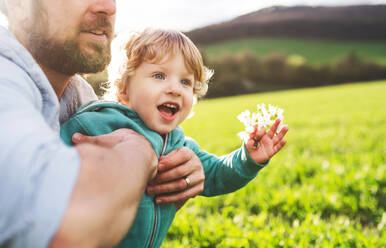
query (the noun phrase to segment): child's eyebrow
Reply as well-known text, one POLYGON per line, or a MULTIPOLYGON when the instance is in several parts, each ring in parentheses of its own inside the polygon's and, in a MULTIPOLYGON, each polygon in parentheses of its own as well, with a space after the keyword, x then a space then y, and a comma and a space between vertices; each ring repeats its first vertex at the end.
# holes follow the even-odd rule
POLYGON ((194 80, 195 78, 194 74, 189 72, 188 74, 184 74, 183 76, 189 79, 194 80))
MULTIPOLYGON (((151 70, 158 70, 169 74, 170 68, 161 64, 153 63, 149 63, 149 66, 151 66, 151 70)), ((193 80, 195 80, 195 78, 194 73, 187 70, 182 74, 182 77, 193 80)))
POLYGON ((164 71, 168 72, 169 70, 170 69, 166 66, 161 65, 163 64, 155 64, 157 67, 164 71))
POLYGON ((146 67, 147 67, 147 69, 152 71, 157 70, 165 71, 165 68, 160 65, 161 64, 152 63, 148 63, 146 67))

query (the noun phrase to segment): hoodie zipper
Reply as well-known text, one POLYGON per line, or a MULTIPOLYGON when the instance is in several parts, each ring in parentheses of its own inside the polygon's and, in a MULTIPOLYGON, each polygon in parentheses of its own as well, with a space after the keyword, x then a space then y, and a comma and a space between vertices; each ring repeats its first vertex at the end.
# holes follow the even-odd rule
MULTIPOLYGON (((152 244, 154 240, 156 230, 157 222, 158 222, 157 211, 156 203, 154 201, 154 215, 155 213, 153 228, 150 241, 148 247, 149 248, 151 248, 152 244)), ((163 155, 166 149, 166 145, 168 140, 168 134, 167 134, 164 141, 161 153, 161 157, 163 155)))

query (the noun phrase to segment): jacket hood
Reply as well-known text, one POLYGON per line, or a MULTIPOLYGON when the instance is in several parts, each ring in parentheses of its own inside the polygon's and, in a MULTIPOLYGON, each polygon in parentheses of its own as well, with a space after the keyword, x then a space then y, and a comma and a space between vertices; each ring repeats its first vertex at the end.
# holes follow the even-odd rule
POLYGON ((43 106, 42 112, 46 118, 47 124, 55 129, 59 129, 59 121, 58 123, 59 115, 59 102, 55 92, 44 73, 40 67, 29 52, 16 38, 6 27, 0 26, 0 56, 4 57, 18 66, 24 71, 25 71, 35 84, 35 85, 39 90, 43 98, 45 103, 43 106), (53 108, 57 111, 52 111, 53 108))

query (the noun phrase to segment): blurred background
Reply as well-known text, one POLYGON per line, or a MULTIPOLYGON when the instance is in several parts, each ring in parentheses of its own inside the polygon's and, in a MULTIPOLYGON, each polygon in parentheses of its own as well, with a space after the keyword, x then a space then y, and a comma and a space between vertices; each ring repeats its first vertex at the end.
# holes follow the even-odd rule
POLYGON ((140 1, 117 1, 118 9, 116 30, 135 29, 151 26, 181 30, 197 44, 202 52, 206 65, 215 71, 207 96, 194 107, 195 116, 184 122, 182 126, 186 135, 194 138, 204 150, 220 155, 228 153, 240 147, 241 143, 236 134, 244 128, 235 117, 246 108, 254 112, 258 103, 274 104, 284 109, 284 122, 289 125, 286 147, 274 157, 252 182, 238 192, 209 199, 198 197, 189 201, 177 214, 163 246, 164 247, 386 247, 386 28, 386 1, 324 0, 309 1, 305 0, 269 1, 252 0, 140 1))
MULTIPOLYGON (((271 1, 242 0, 235 2, 231 0, 211 1, 184 1, 172 0, 167 2, 151 0, 133 2, 117 0, 117 11, 116 32, 151 27, 171 28, 181 30, 200 47, 207 66, 215 70, 215 74, 206 97, 209 98, 278 90, 374 80, 386 78, 386 1, 361 1, 351 0, 337 1, 321 0, 303 1, 299 0, 271 1)), ((87 80, 92 84, 99 95, 104 93, 99 86, 107 80, 107 72, 94 75, 86 75, 87 80)))
MULTIPOLYGON (((269 1, 245 0, 234 1, 230 0, 175 0, 163 1, 151 0, 135 1, 117 0, 116 34, 125 30, 134 30, 150 27, 170 28, 182 31, 195 42, 202 52, 206 65, 214 70, 215 74, 206 97, 210 98, 287 89, 338 84, 349 82, 368 81, 386 78, 386 0, 365 1, 361 0, 273 0, 269 1)), ((107 81, 107 71, 93 75, 84 75, 100 96, 103 94, 103 83, 107 81)), ((0 16, 0 23, 5 23, 4 17, 0 16)))
MULTIPOLYGON (((220 155, 228 153, 240 147, 242 142, 236 134, 244 129, 237 119, 237 115, 246 109, 256 111, 256 104, 263 103, 276 105, 284 109, 284 123, 289 125, 289 132, 286 136, 287 144, 269 163, 252 182, 238 192, 209 199, 198 197, 192 199, 178 212, 162 247, 382 247, 386 247, 386 10, 386 1, 326 0, 288 0, 284 1, 238 0, 171 0, 167 1, 147 0, 137 1, 117 0, 118 9, 116 27, 116 32, 147 27, 171 28, 181 30, 197 44, 202 52, 206 65, 215 71, 207 96, 194 106, 194 117, 184 122, 182 126, 186 135, 194 138, 204 150, 220 155)), ((99 95, 103 95, 103 84, 107 79, 106 71, 95 75, 84 75, 99 95)))
POLYGON ((386 1, 333 1, 325 0, 315 1, 205 0, 187 1, 118 1, 117 32, 127 29, 138 29, 150 26, 181 30, 197 44, 202 52, 206 65, 215 71, 207 96, 194 107, 195 116, 182 124, 186 135, 194 138, 205 150, 219 155, 231 152, 242 144, 236 134, 244 128, 235 117, 246 108, 254 112, 258 103, 274 104, 284 109, 285 123, 289 125, 286 147, 270 161, 269 165, 260 172, 256 179, 238 192, 209 199, 198 197, 189 201, 177 214, 163 246, 165 247, 386 247, 386 68, 386 1))

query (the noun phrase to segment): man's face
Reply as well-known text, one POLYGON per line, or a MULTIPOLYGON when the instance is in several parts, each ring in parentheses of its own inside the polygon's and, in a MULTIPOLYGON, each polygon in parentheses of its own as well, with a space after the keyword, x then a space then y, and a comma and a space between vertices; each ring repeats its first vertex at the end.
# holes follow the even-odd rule
POLYGON ((68 75, 72 75, 76 73, 94 73, 103 70, 110 61, 111 56, 110 51, 110 46, 113 35, 113 31, 116 7, 114 0, 33 0, 31 24, 28 29, 27 47, 38 62, 52 70, 68 75))

